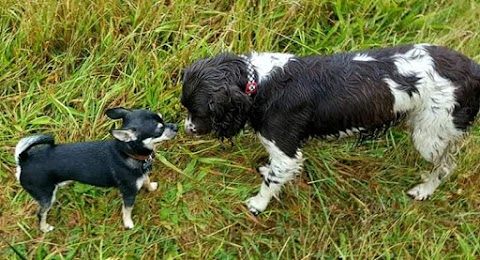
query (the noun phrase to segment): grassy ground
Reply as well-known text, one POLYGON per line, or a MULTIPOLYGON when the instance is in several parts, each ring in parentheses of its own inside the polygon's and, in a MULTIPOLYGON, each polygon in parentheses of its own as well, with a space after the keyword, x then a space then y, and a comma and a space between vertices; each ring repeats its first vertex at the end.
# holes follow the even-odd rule
POLYGON ((150 108, 165 115, 166 120, 181 124, 186 112, 179 103, 180 86, 179 71, 195 59, 227 50, 240 53, 252 50, 290 52, 302 55, 346 51, 398 44, 428 42, 448 46, 480 61, 480 4, 475 0, 415 1, 362 0, 358 1, 246 1, 133 1, 93 0, 89 1, 57 0, 33 1, 1 0, 0 9, 0 191, 0 259, 16 258, 6 241, 28 258, 66 259, 207 258, 223 259, 244 258, 262 259, 323 258, 375 259, 410 258, 434 259, 445 258, 474 259, 480 255, 480 194, 479 183, 480 129, 477 125, 464 143, 457 173, 426 202, 414 202, 403 193, 420 181, 418 173, 431 167, 414 151, 408 135, 400 128, 388 132, 386 136, 358 147, 350 139, 329 143, 312 141, 305 148, 305 169, 302 176, 284 190, 281 202, 273 201, 267 211, 256 218, 248 213, 242 202, 258 190, 261 180, 254 170, 267 156, 252 131, 248 129, 235 139, 236 146, 223 148, 213 138, 191 139, 182 134, 159 149, 151 179, 160 182, 160 189, 154 193, 140 192, 134 211, 135 230, 124 231, 121 222, 119 191, 76 184, 60 189, 48 221, 56 226, 55 231, 47 234, 40 233, 35 215, 36 205, 15 180, 13 152, 16 142, 23 136, 37 132, 53 133, 59 143, 108 138, 108 131, 114 124, 104 116, 104 109, 120 105, 131 108, 150 108))

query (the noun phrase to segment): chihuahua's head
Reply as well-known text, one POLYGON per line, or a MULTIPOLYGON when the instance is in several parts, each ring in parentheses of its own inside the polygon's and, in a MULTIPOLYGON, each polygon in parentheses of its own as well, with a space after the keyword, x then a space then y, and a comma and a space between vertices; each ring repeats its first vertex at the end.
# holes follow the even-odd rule
POLYGON ((176 136, 178 129, 177 125, 164 123, 162 116, 149 110, 137 109, 130 110, 122 107, 108 109, 105 114, 112 119, 124 119, 120 129, 113 129, 110 131, 114 138, 125 143, 130 143, 134 146, 138 147, 140 145, 149 150, 154 150, 155 144, 168 140, 176 136))

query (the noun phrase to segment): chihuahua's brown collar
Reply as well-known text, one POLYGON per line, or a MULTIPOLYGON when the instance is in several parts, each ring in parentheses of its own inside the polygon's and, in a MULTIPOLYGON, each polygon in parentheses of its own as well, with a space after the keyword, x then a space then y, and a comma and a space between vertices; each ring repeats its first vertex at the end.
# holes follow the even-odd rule
POLYGON ((147 161, 148 159, 152 159, 154 155, 154 153, 152 153, 148 155, 136 155, 127 153, 127 155, 131 158, 141 161, 147 161))

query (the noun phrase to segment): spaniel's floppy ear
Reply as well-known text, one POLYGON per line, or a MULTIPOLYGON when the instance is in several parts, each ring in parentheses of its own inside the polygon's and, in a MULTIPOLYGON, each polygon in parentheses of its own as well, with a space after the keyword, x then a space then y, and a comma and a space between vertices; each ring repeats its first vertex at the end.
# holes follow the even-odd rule
POLYGON ((252 102, 251 98, 240 90, 237 86, 222 86, 212 93, 211 98, 208 102, 208 105, 212 122, 212 128, 219 137, 232 137, 242 130, 248 118, 248 115, 252 102))
POLYGON ((117 108, 113 108, 109 109, 105 112, 108 117, 112 119, 117 119, 124 118, 129 112, 130 114, 130 110, 126 109, 122 107, 115 107, 117 108))
POLYGON ((225 109, 229 107, 230 99, 228 95, 228 91, 226 88, 222 87, 212 93, 209 101, 208 102, 208 106, 210 113, 214 118, 219 119, 226 113, 225 109))
POLYGON ((253 100, 249 95, 245 93, 237 87, 235 86, 230 88, 229 96, 230 96, 231 101, 235 106, 238 112, 241 113, 246 116, 250 110, 250 109, 253 104, 253 100))

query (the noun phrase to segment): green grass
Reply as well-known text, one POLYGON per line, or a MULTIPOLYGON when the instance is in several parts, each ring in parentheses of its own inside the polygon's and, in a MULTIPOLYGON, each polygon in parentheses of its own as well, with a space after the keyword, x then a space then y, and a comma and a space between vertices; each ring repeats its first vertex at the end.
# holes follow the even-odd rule
MULTIPOLYGON (((59 143, 109 138, 108 129, 117 124, 104 117, 104 109, 120 105, 131 108, 148 108, 162 113, 167 121, 181 124, 186 112, 179 103, 181 88, 180 71, 196 59, 226 51, 243 53, 251 50, 289 52, 301 55, 322 54, 401 44, 427 42, 448 46, 480 61, 480 4, 475 0, 415 1, 362 0, 358 1, 172 1, 53 0, 37 1, 2 0, 0 4, 0 192, 0 235, 29 259, 155 259, 180 258, 237 259, 307 259, 312 258, 343 259, 477 259, 480 254, 480 191, 479 187, 480 127, 476 125, 464 143, 455 175, 426 202, 411 201, 403 192, 420 181, 419 172, 431 168, 414 150, 408 134, 400 128, 389 131, 386 136, 357 147, 351 139, 331 143, 312 140, 305 148, 305 167, 302 175, 283 190, 280 201, 273 201, 267 210, 256 218, 249 214, 242 202, 256 193, 261 181, 254 168, 265 162, 267 155, 249 127, 235 139, 235 146, 223 149, 218 141, 211 138, 188 138, 183 133, 159 148, 151 178, 161 184, 155 193, 139 192, 133 214, 134 230, 124 231, 121 222, 121 201, 117 190, 96 188, 79 184, 60 189, 48 219, 57 229, 45 235, 38 228, 35 203, 14 179, 14 146, 21 137, 38 132, 53 133, 59 143)), ((16 259, 15 253, 0 239, 0 259, 16 259)))

